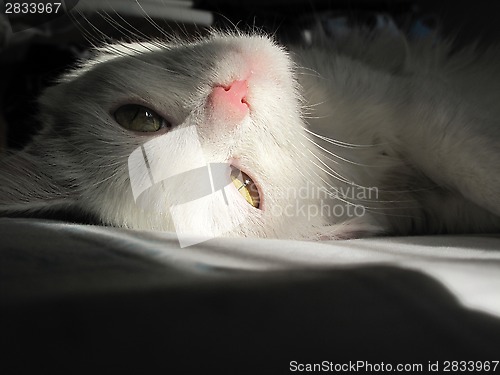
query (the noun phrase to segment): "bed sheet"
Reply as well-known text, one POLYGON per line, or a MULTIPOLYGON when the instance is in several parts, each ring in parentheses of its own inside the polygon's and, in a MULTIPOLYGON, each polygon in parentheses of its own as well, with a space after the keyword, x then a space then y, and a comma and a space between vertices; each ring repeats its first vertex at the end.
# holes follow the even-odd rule
POLYGON ((180 270, 189 273, 220 273, 222 269, 261 271, 296 269, 323 270, 368 265, 391 265, 420 271, 438 280, 454 294, 464 306, 480 310, 500 317, 500 235, 417 236, 411 237, 389 237, 335 241, 316 242, 258 239, 216 238, 200 244, 180 249, 175 233, 167 233, 127 230, 115 228, 30 219, 0 219, 0 235, 2 239, 3 265, 11 275, 16 273, 16 265, 10 264, 10 259, 5 259, 7 251, 18 261, 20 271, 27 267, 22 261, 33 264, 37 259, 43 272, 53 276, 64 269, 65 260, 69 255, 77 265, 79 257, 84 265, 89 254, 88 249, 97 247, 103 252, 120 254, 125 257, 133 256, 162 265, 166 268, 180 270), (52 263, 42 258, 43 252, 49 245, 52 263))
POLYGON ((174 363, 183 367, 171 373, 200 373, 216 368, 219 373, 289 373, 291 361, 399 360, 425 364, 435 359, 496 360, 500 344, 500 235, 386 237, 343 241, 309 242, 262 239, 217 238, 186 248, 180 248, 175 234, 131 230, 44 220, 1 218, 0 224, 0 327, 2 344, 10 348, 4 358, 16 359, 15 364, 21 369, 29 363, 17 358, 36 357, 37 373, 53 372, 55 362, 59 368, 76 374, 75 362, 84 373, 104 364, 123 370, 139 369, 144 370, 145 363, 170 369, 174 363))

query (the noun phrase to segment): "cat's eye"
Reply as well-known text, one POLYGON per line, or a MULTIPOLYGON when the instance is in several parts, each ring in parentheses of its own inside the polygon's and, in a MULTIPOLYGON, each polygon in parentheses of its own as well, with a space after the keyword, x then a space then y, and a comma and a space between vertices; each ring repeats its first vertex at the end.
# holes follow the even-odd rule
POLYGON ((155 132, 163 128, 170 128, 171 124, 166 120, 154 111, 144 106, 133 104, 129 104, 119 107, 114 113, 115 120, 125 129, 138 132, 155 132))

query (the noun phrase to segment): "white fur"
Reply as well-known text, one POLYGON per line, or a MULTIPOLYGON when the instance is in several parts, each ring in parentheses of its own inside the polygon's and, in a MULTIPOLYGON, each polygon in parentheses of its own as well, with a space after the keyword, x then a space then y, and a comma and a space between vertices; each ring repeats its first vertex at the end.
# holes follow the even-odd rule
MULTIPOLYGON (((166 207, 182 202, 183 194, 197 181, 184 181, 181 186, 156 186, 149 191, 146 204, 137 205, 132 195, 127 160, 133 151, 157 135, 136 135, 120 127, 112 116, 113 110, 126 103, 143 104, 155 110, 179 128, 196 127, 206 161, 210 163, 223 163, 237 160, 241 168, 251 174, 263 192, 264 208, 260 211, 246 203, 234 188, 230 195, 230 220, 222 214, 226 207, 212 201, 207 212, 194 212, 184 217, 185 224, 207 223, 218 228, 234 228, 224 235, 316 239, 347 238, 384 233, 402 234, 421 233, 499 231, 500 199, 496 192, 500 184, 498 164, 500 129, 497 124, 500 113, 496 106, 500 89, 499 75, 492 60, 498 56, 493 50, 477 60, 471 49, 448 59, 449 47, 445 45, 399 43, 391 59, 390 50, 379 47, 392 43, 388 36, 380 35, 371 48, 363 37, 357 36, 342 48, 292 49, 290 56, 266 36, 215 34, 191 43, 158 42, 109 45, 97 51, 94 57, 63 77, 59 84, 46 90, 40 99, 43 130, 26 149, 0 161, 0 211, 7 215, 31 214, 46 215, 57 209, 74 210, 98 216, 100 223, 137 229, 174 230, 175 224, 166 207), (248 77, 250 116, 229 129, 212 117, 206 103, 212 87, 248 77), (363 208, 363 216, 313 214, 313 207, 324 209, 328 207, 363 208), (369 191, 377 191, 377 196, 362 196, 369 191), (326 188, 332 196, 320 195, 326 188)), ((159 165, 186 160, 193 147, 173 131, 158 159, 159 165)))

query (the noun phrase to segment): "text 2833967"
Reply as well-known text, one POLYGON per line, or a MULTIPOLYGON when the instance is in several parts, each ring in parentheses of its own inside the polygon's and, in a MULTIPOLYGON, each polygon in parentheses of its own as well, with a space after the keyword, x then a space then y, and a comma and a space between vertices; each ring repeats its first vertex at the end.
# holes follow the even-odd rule
POLYGON ((7 15, 48 14, 57 14, 63 11, 64 9, 61 2, 49 2, 43 1, 19 2, 14 1, 12 2, 5 2, 4 5, 3 13, 7 15))

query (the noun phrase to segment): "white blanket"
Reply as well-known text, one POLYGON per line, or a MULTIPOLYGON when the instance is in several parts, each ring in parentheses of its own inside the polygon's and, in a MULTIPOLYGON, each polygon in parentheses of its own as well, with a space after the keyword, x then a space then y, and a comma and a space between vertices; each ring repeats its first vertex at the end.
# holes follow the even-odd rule
MULTIPOLYGON (((485 235, 398 237, 387 237, 344 241, 308 242, 259 239, 242 239, 218 238, 193 246, 180 249, 175 233, 164 233, 128 230, 106 227, 73 224, 35 219, 14 219, 2 218, 0 222, 0 253, 2 260, 0 271, 3 285, 2 290, 9 295, 9 286, 18 285, 23 277, 54 277, 59 273, 68 272, 65 263, 68 259, 85 264, 89 262, 89 247, 96 248, 109 258, 111 253, 117 260, 135 257, 159 264, 172 274, 172 283, 178 274, 175 270, 187 273, 214 273, 222 269, 239 269, 265 272, 271 270, 302 269, 330 269, 356 267, 367 265, 391 265, 423 272, 442 283, 464 306, 500 317, 500 235, 485 235), (42 250, 51 248, 50 254, 41 258, 42 250)), ((387 283, 398 282, 387 279, 387 283)))

